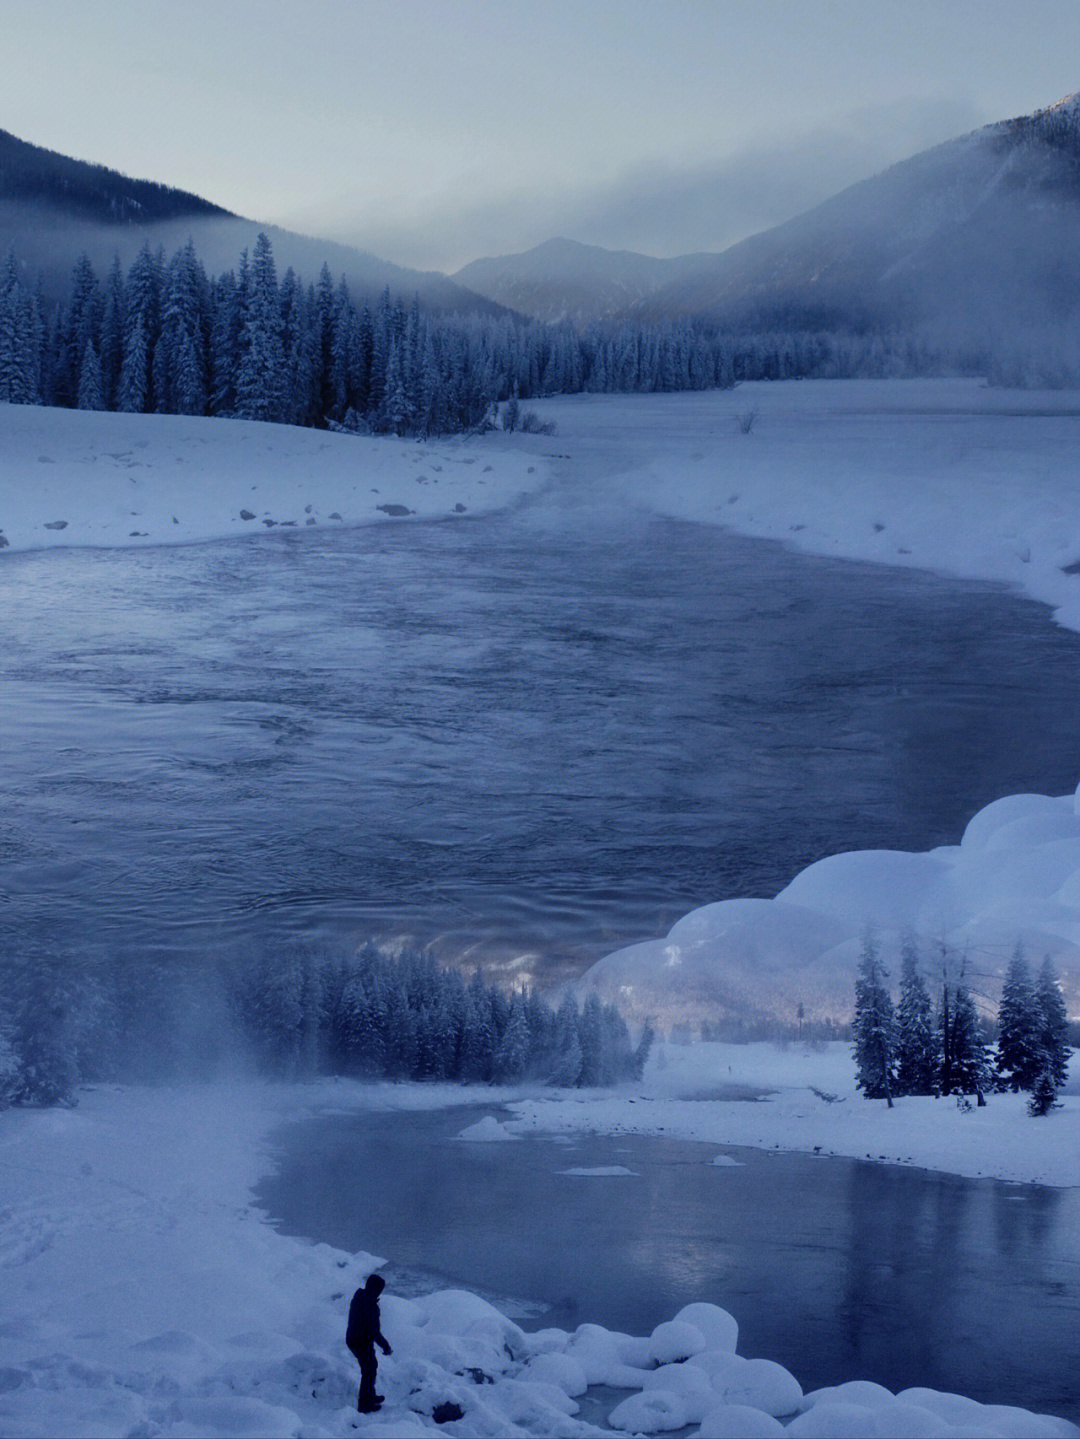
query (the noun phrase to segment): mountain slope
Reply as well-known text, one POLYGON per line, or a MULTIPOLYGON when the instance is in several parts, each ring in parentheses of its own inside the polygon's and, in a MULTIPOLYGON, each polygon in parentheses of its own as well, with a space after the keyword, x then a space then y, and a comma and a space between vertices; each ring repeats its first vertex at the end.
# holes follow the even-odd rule
POLYGON ((696 315, 735 325, 874 328, 908 323, 937 325, 954 335, 966 327, 973 334, 1059 324, 1080 312, 1080 95, 1029 116, 1000 122, 922 153, 844 191, 809 212, 708 259, 631 308, 638 319, 696 315))
POLYGON ((308 281, 315 280, 325 260, 336 278, 344 274, 355 297, 378 293, 388 286, 394 293, 417 294, 429 305, 440 310, 494 312, 501 308, 439 274, 409 270, 353 248, 304 236, 237 215, 198 196, 149 181, 133 179, 105 167, 65 157, 0 130, 0 258, 11 247, 29 275, 40 278, 45 294, 51 298, 66 297, 73 263, 84 250, 101 273, 117 252, 126 268, 146 241, 171 253, 191 236, 208 271, 213 274, 235 266, 242 249, 251 249, 260 230, 271 238, 279 271, 290 265, 308 281))
POLYGON ((660 259, 627 251, 611 251, 558 237, 520 254, 479 259, 463 267, 452 277, 459 283, 497 303, 533 317, 552 322, 567 320, 578 325, 607 319, 643 301, 658 290, 677 282, 684 273, 695 270, 708 256, 688 256, 675 259, 660 259))

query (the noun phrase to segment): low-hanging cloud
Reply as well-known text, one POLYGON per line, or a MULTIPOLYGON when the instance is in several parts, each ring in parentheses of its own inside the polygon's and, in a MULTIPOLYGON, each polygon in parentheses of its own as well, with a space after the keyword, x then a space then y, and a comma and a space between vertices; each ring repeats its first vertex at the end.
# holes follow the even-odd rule
POLYGON ((288 223, 360 246, 400 264, 453 271, 473 258, 525 250, 558 234, 611 249, 628 249, 662 257, 721 249, 804 211, 847 186, 921 150, 976 127, 984 118, 966 101, 946 98, 901 102, 862 110, 792 140, 780 140, 696 165, 649 163, 628 169, 614 181, 600 186, 570 180, 562 188, 532 188, 525 176, 497 193, 474 197, 441 195, 426 201, 403 200, 401 214, 374 219, 359 192, 286 219, 288 223))

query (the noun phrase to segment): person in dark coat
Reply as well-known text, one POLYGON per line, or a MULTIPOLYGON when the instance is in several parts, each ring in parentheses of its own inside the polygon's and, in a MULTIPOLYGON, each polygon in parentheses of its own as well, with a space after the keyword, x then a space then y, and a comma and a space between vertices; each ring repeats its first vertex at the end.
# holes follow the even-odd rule
POLYGON ((359 1413, 372 1413, 381 1406, 384 1397, 375 1393, 375 1384, 377 1371, 376 1344, 381 1347, 385 1355, 391 1355, 391 1347, 381 1332, 379 1298, 385 1287, 385 1282, 378 1274, 369 1276, 363 1288, 356 1290, 350 1305, 345 1344, 360 1364, 361 1376, 357 1405, 359 1413))

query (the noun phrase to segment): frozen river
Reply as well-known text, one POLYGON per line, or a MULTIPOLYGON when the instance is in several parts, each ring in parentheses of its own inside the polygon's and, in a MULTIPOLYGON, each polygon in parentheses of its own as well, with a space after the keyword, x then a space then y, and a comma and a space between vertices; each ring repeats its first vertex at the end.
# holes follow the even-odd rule
POLYGON ((311 530, 194 547, 11 554, 0 563, 0 612, 5 617, 0 710, 4 803, 0 817, 0 925, 68 941, 185 956, 286 935, 331 942, 404 937, 495 966, 526 955, 521 974, 575 973, 610 949, 660 933, 692 907, 723 897, 775 894, 804 864, 836 850, 879 846, 917 849, 955 840, 972 812, 1001 793, 1071 791, 1080 772, 1080 732, 1075 724, 1080 637, 1053 626, 1047 610, 995 587, 800 555, 701 525, 592 506, 563 482, 505 515, 330 532, 311 530))
POLYGON ((844 1159, 730 1148, 721 1151, 738 1163, 715 1165, 716 1145, 633 1135, 472 1144, 454 1138, 479 1112, 461 1109, 432 1114, 335 1116, 308 1122, 283 1133, 280 1170, 257 1189, 257 1199, 286 1232, 388 1257, 390 1286, 408 1294, 432 1287, 465 1287, 534 1305, 516 1312, 526 1329, 594 1322, 628 1333, 647 1333, 689 1301, 704 1300, 729 1308, 740 1322, 740 1353, 782 1361, 808 1389, 853 1378, 872 1379, 895 1391, 913 1384, 961 1392, 985 1402, 1010 1403, 1080 1419, 1075 1379, 1075 1338, 1080 1322, 1080 1191, 980 1180, 844 1159), (606 1167, 630 1171, 616 1177, 565 1172, 606 1167))

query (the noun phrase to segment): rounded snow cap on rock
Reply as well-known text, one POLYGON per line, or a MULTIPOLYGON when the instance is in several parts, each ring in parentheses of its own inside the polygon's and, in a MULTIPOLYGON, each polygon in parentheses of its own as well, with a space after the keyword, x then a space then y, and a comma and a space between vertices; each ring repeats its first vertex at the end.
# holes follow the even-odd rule
POLYGON ((686 1404, 682 1396, 663 1390, 650 1390, 624 1400, 613 1409, 607 1418, 609 1427, 634 1433, 650 1434, 683 1428, 688 1421, 686 1404))
POLYGON ((658 1324, 649 1338, 649 1357, 659 1365, 682 1362, 708 1348, 703 1332, 693 1324, 673 1320, 658 1324))
POLYGON ((708 1349, 726 1352, 736 1352, 739 1329, 738 1323, 732 1315, 718 1306, 704 1302, 694 1302, 683 1307, 674 1317, 673 1321, 692 1325, 703 1335, 708 1349))
POLYGON ((782 1436, 787 1432, 778 1420, 760 1410, 738 1404, 721 1404, 710 1409, 704 1416, 698 1433, 702 1439, 771 1439, 775 1436, 782 1436))
MULTIPOLYGON (((1037 819, 1044 819, 1049 827, 1044 839, 1066 837, 1069 831, 1061 826, 1062 816, 1069 817, 1068 803, 1045 795, 1022 793, 1003 797, 985 806, 974 815, 965 828, 961 841, 961 849, 988 847, 997 831, 1018 821, 1027 821, 1029 825, 1037 819)), ((1080 798, 1073 796, 1073 813, 1080 816, 1080 798)))

